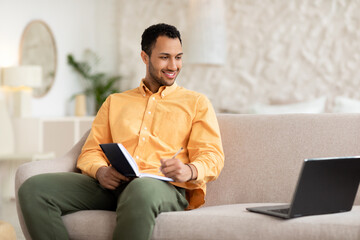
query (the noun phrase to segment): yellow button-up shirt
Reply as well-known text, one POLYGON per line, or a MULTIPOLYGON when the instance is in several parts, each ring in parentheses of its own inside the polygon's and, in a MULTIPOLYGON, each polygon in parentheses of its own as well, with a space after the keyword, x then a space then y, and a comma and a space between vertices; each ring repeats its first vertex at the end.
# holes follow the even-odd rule
POLYGON ((157 93, 153 94, 141 81, 140 87, 121 93, 112 94, 108 97, 98 112, 94 120, 91 131, 83 147, 76 166, 84 173, 95 178, 97 170, 101 167, 110 165, 98 144, 104 143, 122 143, 138 164, 140 172, 160 175, 159 170, 161 158, 170 158, 183 146, 184 150, 176 157, 183 162, 193 164, 199 173, 197 179, 185 183, 170 182, 175 185, 187 189, 186 193, 189 204, 188 209, 193 209, 203 205, 206 192, 206 183, 217 178, 224 164, 224 157, 218 124, 214 110, 208 99, 202 94, 179 87, 176 83, 169 87, 162 86, 157 93))

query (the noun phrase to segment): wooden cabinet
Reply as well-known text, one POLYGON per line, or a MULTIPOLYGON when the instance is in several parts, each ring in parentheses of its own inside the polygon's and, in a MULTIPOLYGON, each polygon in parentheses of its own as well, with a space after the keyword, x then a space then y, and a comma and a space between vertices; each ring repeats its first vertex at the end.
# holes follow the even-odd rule
POLYGON ((62 156, 64 154, 80 139, 87 130, 91 128, 94 117, 64 117, 60 118, 17 118, 13 121, 15 145, 15 153, 37 153, 54 152, 56 157, 62 156))

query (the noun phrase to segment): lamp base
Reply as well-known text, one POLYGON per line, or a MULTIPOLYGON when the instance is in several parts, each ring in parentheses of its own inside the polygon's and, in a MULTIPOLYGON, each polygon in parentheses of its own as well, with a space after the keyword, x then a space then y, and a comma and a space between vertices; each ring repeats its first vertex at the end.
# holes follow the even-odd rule
POLYGON ((5 154, 11 154, 15 151, 13 127, 10 115, 8 111, 8 107, 6 105, 5 99, 5 95, 2 90, 1 88, 0 90, 0 155, 5 154))
POLYGON ((32 116, 32 89, 30 88, 18 88, 20 89, 15 89, 13 92, 13 116, 16 117, 26 118, 32 116))

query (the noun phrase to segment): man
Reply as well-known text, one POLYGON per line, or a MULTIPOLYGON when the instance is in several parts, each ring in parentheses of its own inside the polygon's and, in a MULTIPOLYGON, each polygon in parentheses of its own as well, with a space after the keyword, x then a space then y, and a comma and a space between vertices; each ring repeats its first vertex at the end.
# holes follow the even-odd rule
POLYGON ((102 106, 94 120, 90 134, 78 159, 77 166, 84 174, 68 173, 44 174, 32 177, 23 184, 19 191, 19 198, 25 221, 32 239, 68 239, 68 235, 60 216, 76 211, 90 209, 117 210, 117 223, 113 235, 113 239, 150 239, 157 215, 163 212, 197 208, 203 204, 206 190, 206 183, 217 178, 224 164, 224 158, 218 125, 214 111, 209 101, 204 95, 180 87, 174 82, 182 67, 182 45, 180 33, 175 27, 165 24, 158 24, 149 27, 143 32, 141 44, 142 48, 141 57, 146 66, 146 75, 138 88, 109 96, 102 106), (122 175, 111 166, 101 150, 99 143, 122 143, 137 162, 140 172, 162 175, 172 178, 175 182, 166 182, 151 178, 140 178, 130 179, 122 175), (171 157, 182 147, 185 148, 175 158, 171 157))

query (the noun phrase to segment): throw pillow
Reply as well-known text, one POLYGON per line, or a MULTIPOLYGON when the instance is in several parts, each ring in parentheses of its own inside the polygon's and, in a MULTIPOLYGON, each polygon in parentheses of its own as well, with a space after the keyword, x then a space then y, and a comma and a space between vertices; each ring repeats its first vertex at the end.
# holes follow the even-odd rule
POLYGON ((335 98, 335 103, 333 111, 337 113, 359 113, 360 111, 360 100, 357 100, 339 96, 335 98))
POLYGON ((322 97, 310 101, 298 103, 282 105, 269 105, 257 104, 250 108, 250 113, 259 114, 277 114, 298 113, 322 113, 325 111, 326 97, 322 97))

